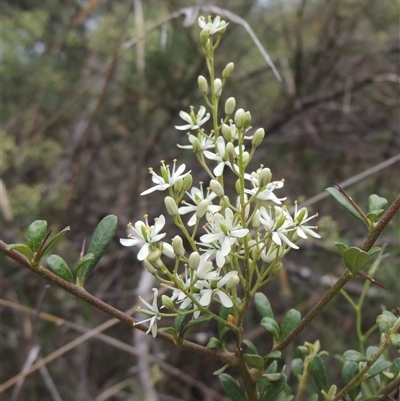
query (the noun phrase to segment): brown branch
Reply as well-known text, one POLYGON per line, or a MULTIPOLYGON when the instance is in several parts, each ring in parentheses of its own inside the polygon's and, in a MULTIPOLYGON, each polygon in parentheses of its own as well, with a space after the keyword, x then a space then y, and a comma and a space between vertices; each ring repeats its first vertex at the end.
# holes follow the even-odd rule
MULTIPOLYGON (((339 292, 352 277, 355 277, 347 268, 346 270, 334 285, 324 294, 320 300, 284 340, 274 347, 272 351, 278 350, 282 351, 298 337, 299 335, 322 310, 339 292)), ((393 218, 400 208, 400 194, 382 217, 376 226, 374 230, 369 233, 361 249, 366 252, 370 250, 383 230, 393 218)))
MULTIPOLYGON (((28 259, 22 254, 15 250, 6 250, 7 244, 0 240, 0 251, 23 266, 27 268, 45 279, 61 288, 80 299, 92 305, 122 322, 130 326, 145 332, 149 329, 145 324, 137 324, 137 320, 125 313, 104 302, 91 294, 81 287, 75 285, 61 278, 42 266, 37 269, 31 267, 28 259)), ((216 351, 189 341, 184 340, 181 346, 184 348, 203 355, 207 355, 224 363, 232 362, 232 358, 233 354, 229 352, 216 351)), ((173 336, 166 333, 158 333, 156 337, 174 345, 175 343, 173 336)))

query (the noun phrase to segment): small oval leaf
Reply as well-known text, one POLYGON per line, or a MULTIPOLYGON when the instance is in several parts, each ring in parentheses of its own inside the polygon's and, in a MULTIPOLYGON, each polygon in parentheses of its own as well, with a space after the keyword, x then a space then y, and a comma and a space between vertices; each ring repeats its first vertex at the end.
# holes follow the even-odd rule
POLYGON ((38 220, 30 224, 30 225, 27 230, 27 237, 28 245, 33 252, 36 253, 39 248, 44 238, 46 237, 47 233, 47 221, 43 220, 38 220))
POLYGON ((273 319, 269 317, 264 317, 261 321, 260 325, 266 329, 275 339, 278 339, 279 337, 279 326, 277 322, 273 319))
POLYGON ((355 274, 369 263, 371 259, 370 255, 366 252, 356 247, 349 247, 344 253, 344 260, 346 265, 351 272, 355 274))
POLYGON ((20 243, 15 243, 17 244, 11 244, 7 245, 6 250, 8 251, 15 250, 21 253, 25 256, 30 260, 34 257, 33 253, 31 249, 28 245, 20 243))
POLYGON ((317 355, 314 355, 311 361, 311 369, 313 376, 315 382, 319 390, 327 390, 327 379, 325 366, 323 361, 320 355, 316 354, 317 355))
POLYGON ((348 351, 344 352, 343 357, 346 361, 360 362, 361 361, 367 361, 367 360, 366 356, 359 352, 354 350, 346 350, 348 351))
MULTIPOLYGON (((359 373, 359 366, 357 362, 349 360, 347 360, 344 364, 342 370, 342 376, 343 380, 346 385, 359 373)), ((356 398, 360 391, 360 385, 350 390, 348 394, 351 400, 353 400, 356 398)))
POLYGON ((282 340, 297 326, 301 319, 301 315, 300 312, 294 309, 292 309, 287 312, 282 321, 280 327, 280 340, 282 340))
POLYGON ((359 219, 363 221, 365 221, 364 220, 360 214, 353 206, 347 198, 339 191, 335 188, 330 187, 326 189, 340 204, 354 216, 359 219))
POLYGON ((74 281, 72 273, 67 264, 60 256, 56 255, 52 255, 47 258, 47 261, 48 269, 58 276, 71 283, 75 282, 74 281))
POLYGON ((287 379, 286 375, 282 375, 279 380, 275 381, 269 386, 267 388, 267 394, 260 400, 263 401, 271 401, 275 399, 275 397, 279 395, 283 390, 285 386, 287 379))
POLYGON ((255 294, 254 299, 256 309, 261 318, 268 317, 273 318, 274 316, 270 303, 268 299, 265 295, 265 294, 259 292, 255 294))
POLYGON ((225 373, 221 373, 218 377, 222 387, 226 395, 233 401, 247 401, 247 398, 233 377, 225 373))
POLYGON ((263 370, 264 366, 264 360, 260 355, 254 354, 244 354, 243 357, 247 365, 254 367, 260 370, 263 370))
POLYGON ((93 253, 94 257, 91 261, 84 265, 80 271, 80 275, 79 280, 80 284, 83 285, 94 269, 100 259, 104 254, 107 248, 111 242, 115 234, 117 225, 117 217, 114 215, 108 215, 102 219, 96 228, 90 245, 87 253, 93 253))
POLYGON ((55 247, 55 246, 65 234, 65 233, 71 229, 69 228, 71 227, 67 226, 53 237, 50 241, 45 247, 42 254, 43 256, 47 254, 51 249, 55 247))

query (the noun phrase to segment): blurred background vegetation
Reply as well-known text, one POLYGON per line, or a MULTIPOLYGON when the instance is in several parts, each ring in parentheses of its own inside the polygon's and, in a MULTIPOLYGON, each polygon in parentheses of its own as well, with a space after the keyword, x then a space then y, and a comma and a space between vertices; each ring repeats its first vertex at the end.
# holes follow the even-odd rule
MULTIPOLYGON (((68 225, 72 228, 57 251, 72 266, 77 262, 83 241, 89 241, 98 221, 107 214, 117 214, 119 221, 117 237, 85 289, 123 311, 136 305, 139 283, 151 293, 152 282, 143 283, 142 270, 131 247, 122 249, 117 238, 125 236, 125 226, 148 213, 151 220, 164 211, 160 193, 142 198, 138 195, 150 185, 148 167, 158 167, 160 160, 186 162, 196 181, 205 180, 191 151, 180 152, 175 143, 186 144, 186 135, 173 127, 181 123, 178 112, 203 103, 197 87, 197 75, 207 73, 198 38, 197 15, 217 14, 202 1, 108 0, 65 1, 55 0, 3 0, 1 4, 2 56, 0 80, 2 100, 1 159, 1 237, 6 243, 23 242, 27 226, 36 219, 46 219, 54 232, 68 225)), ((267 135, 255 161, 271 168, 276 179, 285 178, 289 205, 296 199, 302 202, 343 181, 372 168, 371 173, 347 186, 347 191, 365 208, 372 192, 393 200, 399 191, 398 162, 378 171, 380 164, 399 155, 399 2, 388 0, 222 0, 212 2, 230 24, 217 54, 216 70, 221 72, 228 61, 236 65, 223 97, 235 96, 238 106, 251 111, 253 127, 263 127, 267 135), (230 20, 223 12, 229 11, 249 24, 281 74, 284 84, 280 85, 242 24, 230 20)), ((96 336, 78 344, 4 392, 2 400, 166 400, 221 400, 219 383, 211 373, 221 366, 196 355, 189 355, 155 340, 142 339, 120 323, 104 333, 124 343, 110 343, 109 337, 96 336), (131 354, 140 349, 179 369, 183 373, 131 354)), ((1 257, 1 383, 18 374, 29 361, 45 357, 81 335, 83 328, 94 328, 110 318, 54 287, 49 288, 42 279, 1 257), (53 321, 38 311, 61 317, 64 321, 53 321)), ((293 306, 305 313, 326 288, 326 274, 339 275, 344 268, 332 243, 339 238, 350 245, 360 245, 366 233, 362 223, 350 217, 331 197, 311 203, 311 209, 319 214, 321 240, 289 255, 279 284, 264 288, 278 316, 293 306)), ((357 349, 353 312, 344 298, 339 296, 296 343, 321 339, 323 349, 329 349, 329 383, 340 380, 341 363, 334 357, 348 347, 357 349)), ((369 328, 384 305, 389 309, 399 304, 399 222, 397 218, 385 232, 378 245, 387 244, 389 253, 375 277, 389 289, 371 288, 365 307, 365 329, 369 328)), ((250 310, 247 325, 249 337, 266 352, 271 345, 269 337, 257 329, 257 320, 250 310)), ((348 288, 351 296, 358 297, 363 283, 358 277, 348 288)), ((216 329, 214 323, 202 328, 209 337, 216 329)), ((287 367, 294 355, 294 347, 285 354, 287 367)))

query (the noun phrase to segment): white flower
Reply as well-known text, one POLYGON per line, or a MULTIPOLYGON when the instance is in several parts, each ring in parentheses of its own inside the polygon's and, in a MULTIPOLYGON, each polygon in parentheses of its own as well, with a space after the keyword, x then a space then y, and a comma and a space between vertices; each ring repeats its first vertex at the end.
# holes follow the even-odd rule
POLYGON ((197 136, 197 137, 191 134, 188 134, 188 138, 190 143, 192 144, 188 145, 176 145, 180 148, 185 149, 192 149, 195 151, 203 151, 207 149, 214 148, 215 146, 213 138, 213 136, 208 137, 204 133, 200 132, 199 132, 197 136))
POLYGON ((164 233, 158 234, 165 225, 165 219, 163 215, 160 215, 158 219, 156 217, 154 226, 149 226, 148 222, 147 215, 144 215, 145 222, 141 221, 136 221, 134 228, 130 222, 128 225, 128 239, 120 239, 120 243, 124 246, 140 246, 141 248, 138 254, 137 258, 141 261, 145 259, 150 253, 150 245, 159 241, 167 235, 164 233))
POLYGON ((258 218, 260 222, 268 232, 272 234, 272 241, 279 246, 283 246, 282 241, 290 247, 294 249, 299 249, 299 247, 289 240, 288 235, 287 237, 288 232, 293 230, 293 225, 292 220, 289 214, 286 210, 281 208, 277 206, 274 207, 275 211, 275 218, 272 217, 271 210, 269 214, 266 209, 263 205, 256 213, 258 218))
POLYGON ((181 130, 189 130, 187 129, 194 130, 199 129, 201 125, 202 125, 207 121, 208 121, 210 117, 210 113, 206 113, 206 109, 204 106, 200 106, 199 111, 197 115, 194 114, 193 110, 193 106, 191 106, 191 110, 190 114, 187 113, 183 111, 180 111, 179 116, 188 123, 188 124, 181 126, 175 126, 176 129, 181 130))
MULTIPOLYGON (((218 212, 222 207, 212 204, 212 199, 216 198, 216 194, 210 191, 210 188, 207 188, 207 192, 205 195, 201 181, 200 183, 200 188, 192 187, 190 191, 187 194, 193 202, 195 204, 189 204, 184 201, 182 202, 186 205, 178 208, 179 214, 183 215, 189 213, 194 212, 189 221, 187 226, 194 226, 197 218, 196 214, 198 210, 200 203, 205 200, 208 205, 206 211, 214 213, 218 212)), ((203 202, 202 207, 205 203, 203 202)))
MULTIPOLYGON (((218 177, 222 175, 226 164, 231 168, 232 168, 236 171, 240 171, 239 170, 238 166, 229 160, 229 156, 227 150, 227 145, 225 142, 224 138, 221 136, 217 138, 216 145, 216 153, 208 151, 204 151, 204 156, 211 160, 214 160, 218 162, 218 165, 213 169, 214 175, 218 177)), ((234 147, 235 159, 239 153, 239 147, 234 147)), ((246 153, 248 152, 243 152, 246 153)), ((244 150, 244 146, 243 147, 244 150)))
POLYGON ((194 273, 197 278, 203 280, 213 280, 218 279, 219 275, 217 271, 213 270, 213 266, 212 262, 208 260, 209 256, 210 255, 202 254, 200 257, 200 261, 198 266, 194 273))
POLYGON ((154 296, 152 306, 145 300, 139 296, 140 301, 144 303, 149 310, 144 310, 138 307, 137 312, 150 316, 149 318, 135 323, 135 325, 150 322, 148 330, 146 331, 147 335, 151 330, 153 337, 157 337, 157 320, 161 319, 158 308, 157 304, 158 290, 155 288, 153 288, 154 296))
POLYGON ((297 210, 297 201, 295 204, 294 223, 295 231, 298 237, 300 237, 304 239, 308 238, 307 234, 315 238, 321 238, 321 236, 311 229, 316 229, 316 226, 305 226, 304 223, 319 215, 318 214, 308 217, 308 212, 306 208, 302 208, 299 210, 297 210))
POLYGON ((152 168, 148 168, 151 175, 152 173, 152 181, 157 185, 141 193, 141 195, 146 195, 150 193, 158 190, 163 191, 168 188, 173 186, 178 180, 183 178, 192 171, 182 174, 186 167, 185 164, 180 165, 176 170, 176 160, 173 160, 173 169, 171 174, 169 165, 165 165, 165 161, 161 161, 161 176, 157 175, 152 168))
POLYGON ((205 287, 200 293, 201 295, 199 302, 202 306, 208 306, 214 296, 218 297, 222 305, 228 308, 233 306, 233 303, 230 297, 224 292, 221 289, 224 285, 228 283, 232 280, 236 281, 238 277, 237 271, 231 271, 223 277, 218 280, 217 284, 215 284, 215 281, 206 282, 204 283, 205 287))
MULTIPOLYGON (((232 245, 237 243, 238 238, 242 238, 247 235, 249 231, 247 228, 243 228, 234 218, 233 211, 229 208, 225 208, 225 217, 218 213, 213 215, 209 213, 207 216, 208 224, 206 228, 207 233, 200 237, 201 245, 203 245, 216 249, 216 259, 218 267, 222 267, 225 262, 225 257, 230 253, 232 245)), ((206 253, 212 253, 209 249, 206 253)))
POLYGON ((258 168, 257 172, 253 172, 250 174, 245 174, 245 179, 249 180, 252 184, 253 188, 249 189, 245 189, 244 191, 252 196, 254 195, 259 191, 261 191, 257 194, 256 198, 260 200, 268 200, 272 201, 277 204, 281 204, 287 197, 279 198, 272 192, 276 189, 282 188, 284 185, 284 180, 269 182, 265 187, 260 190, 260 186, 259 173, 263 170, 258 168))
POLYGON ((209 17, 207 22, 204 16, 200 16, 198 20, 199 25, 202 30, 206 30, 209 34, 210 35, 212 35, 221 30, 226 28, 227 24, 226 23, 222 24, 221 23, 221 17, 217 15, 211 23, 211 18, 209 17))

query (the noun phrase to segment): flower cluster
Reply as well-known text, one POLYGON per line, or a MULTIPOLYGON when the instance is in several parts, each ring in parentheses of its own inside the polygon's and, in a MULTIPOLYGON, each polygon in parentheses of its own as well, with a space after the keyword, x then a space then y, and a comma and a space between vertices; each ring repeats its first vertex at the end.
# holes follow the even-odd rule
MULTIPOLYGON (((230 62, 222 72, 222 79, 216 78, 210 83, 201 75, 198 80, 200 89, 210 109, 211 115, 203 104, 196 115, 192 106, 189 113, 182 111, 178 114, 186 124, 174 126, 177 130, 187 131, 189 143, 178 147, 192 150, 209 177, 209 185, 205 188, 202 181, 198 187, 192 186, 192 177, 185 164, 177 165, 177 160, 173 161, 172 169, 162 161, 159 175, 150 169, 154 186, 141 193, 145 196, 156 191, 167 191, 165 202, 168 213, 182 233, 182 237, 177 235, 170 241, 164 241, 166 234, 161 232, 167 222, 161 214, 150 227, 146 215, 144 220, 128 226, 128 239, 121 239, 121 245, 139 247, 138 257, 150 273, 171 291, 170 296, 162 295, 162 307, 157 306, 158 289, 154 289, 154 298, 152 304, 142 300, 147 309, 140 309, 141 313, 148 315, 149 329, 154 337, 157 332, 157 322, 164 316, 182 316, 191 315, 195 319, 204 313, 220 320, 209 307, 213 301, 232 309, 232 314, 239 313, 239 294, 260 287, 271 280, 276 274, 280 259, 292 249, 299 249, 298 241, 310 238, 319 238, 315 227, 307 224, 316 215, 308 216, 308 210, 294 205, 293 215, 283 203, 287 197, 278 197, 274 192, 283 188, 284 180, 273 181, 271 170, 262 165, 253 172, 249 167, 255 151, 264 138, 264 130, 260 128, 251 133, 251 116, 249 112, 236 107, 236 100, 231 97, 226 100, 224 109, 225 115, 221 120, 215 113, 223 92, 223 87, 234 66, 230 62), (227 194, 233 192, 224 186, 224 174, 236 175, 235 200, 231 201, 227 194), (213 122, 212 130, 207 131, 204 125, 209 121, 213 122), (172 268, 164 257, 175 261, 172 268), (160 312, 165 308, 168 312, 160 312)), ((214 20, 199 18, 200 38, 206 57, 212 59, 214 51, 227 24, 217 16, 214 20)))

